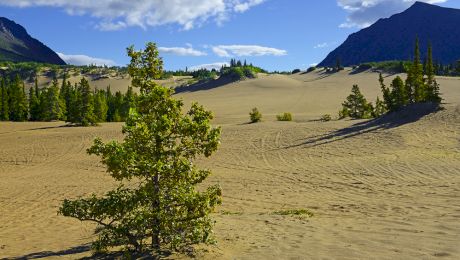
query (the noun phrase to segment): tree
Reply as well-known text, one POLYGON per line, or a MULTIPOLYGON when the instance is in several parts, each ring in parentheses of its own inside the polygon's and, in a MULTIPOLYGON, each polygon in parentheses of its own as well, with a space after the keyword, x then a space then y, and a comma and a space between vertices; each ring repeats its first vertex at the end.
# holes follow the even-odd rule
POLYGON ((250 112, 249 114, 250 118, 250 122, 252 123, 256 123, 261 121, 262 119, 262 115, 256 107, 254 107, 250 112))
POLYGON ((1 90, 0 88, 1 93, 0 94, 1 94, 0 99, 1 97, 0 104, 0 121, 5 121, 9 120, 9 99, 8 90, 5 79, 3 78, 2 77, 1 84, 1 90))
POLYGON ((42 90, 40 96, 40 105, 41 109, 40 118, 45 121, 60 120, 66 120, 65 116, 66 112, 65 105, 64 101, 60 97, 60 93, 58 85, 58 81, 55 77, 52 82, 51 86, 48 87, 42 90))
POLYGON ((16 75, 15 80, 10 83, 9 102, 9 113, 10 111, 9 119, 13 121, 23 121, 27 120, 28 116, 28 104, 25 92, 24 84, 18 75, 16 75))
POLYGON ((426 71, 427 79, 426 77, 425 96, 425 100, 431 102, 436 103, 440 103, 442 99, 441 99, 439 91, 439 85, 436 80, 435 77, 435 70, 433 62, 432 53, 432 47, 431 42, 428 47, 427 58, 426 71))
POLYGON ((343 108, 339 116, 342 118, 349 116, 349 117, 357 119, 372 118, 372 104, 368 103, 359 88, 357 84, 352 87, 352 94, 349 95, 344 103, 342 104, 343 108))
POLYGON ((78 116, 74 122, 71 122, 84 126, 95 125, 97 121, 94 115, 93 97, 91 89, 88 81, 84 78, 82 78, 78 86, 78 94, 77 102, 79 110, 78 116))
POLYGON ((386 87, 382 74, 381 72, 379 75, 379 81, 383 97, 383 101, 386 110, 392 110, 393 106, 392 98, 390 89, 386 87))
POLYGON ((419 41, 417 37, 416 40, 414 54, 414 59, 412 64, 407 74, 406 85, 406 91, 409 95, 409 99, 411 103, 422 102, 425 97, 425 93, 423 75, 423 67, 420 62, 420 58, 419 41))
POLYGON ((108 173, 119 182, 133 180, 135 184, 126 189, 121 183, 116 190, 109 191, 102 197, 93 196, 87 199, 65 200, 60 209, 59 213, 85 221, 95 221, 99 226, 96 230, 99 239, 92 245, 100 250, 115 246, 123 245, 128 249, 142 251, 148 248, 156 251, 167 245, 171 250, 180 250, 194 243, 209 241, 212 230, 212 222, 209 215, 221 200, 221 189, 215 185, 201 192, 195 189, 196 185, 201 183, 212 173, 207 170, 200 170, 193 162, 198 155, 210 156, 218 147, 220 136, 220 128, 212 128, 210 124, 213 114, 194 102, 187 114, 182 113, 183 102, 172 98, 174 91, 170 88, 159 86, 154 80, 161 76, 162 61, 158 57, 156 44, 148 43, 145 50, 135 51, 132 47, 127 50, 131 60, 128 70, 134 87, 140 88, 140 96, 135 108, 131 110, 129 117, 123 128, 124 142, 113 141, 105 144, 100 139, 96 139, 93 146, 87 152, 101 156, 102 163, 106 165, 108 173))
POLYGON ((387 109, 385 104, 383 100, 382 102, 378 96, 375 103, 375 106, 372 113, 372 116, 375 118, 379 117, 387 113, 387 109))
POLYGON ((94 95, 94 114, 97 122, 105 122, 107 118, 108 105, 107 104, 106 96, 105 92, 102 90, 100 91, 96 91, 94 95))
POLYGON ((408 104, 409 104, 409 97, 407 92, 407 88, 406 88, 402 79, 398 76, 392 81, 391 88, 391 103, 390 110, 393 111, 399 109, 404 106, 408 104))
POLYGON ((39 93, 38 88, 38 83, 36 78, 35 80, 35 85, 34 87, 29 89, 29 100, 30 120, 33 121, 38 121, 41 119, 40 116, 40 103, 39 96, 37 96, 37 93, 39 93))

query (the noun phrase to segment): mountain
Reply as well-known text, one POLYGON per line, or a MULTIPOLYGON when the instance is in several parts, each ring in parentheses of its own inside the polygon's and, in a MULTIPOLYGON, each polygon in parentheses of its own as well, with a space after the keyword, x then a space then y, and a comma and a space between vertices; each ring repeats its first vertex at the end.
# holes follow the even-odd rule
POLYGON ((39 41, 31 37, 27 32, 24 27, 6 18, 0 17, 0 61, 7 61, 20 62, 29 61, 52 64, 65 65, 66 63, 51 49, 39 41))
POLYGON ((419 36, 421 51, 424 58, 427 49, 428 43, 431 42, 433 46, 433 57, 436 62, 440 62, 444 64, 451 64, 460 58, 460 9, 446 8, 420 2, 417 2, 405 11, 399 14, 394 15, 389 18, 379 20, 371 26, 349 36, 345 42, 327 56, 318 66, 335 66, 338 57, 344 66, 357 65, 366 62, 374 62, 396 60, 410 60, 413 56, 413 51, 416 37, 419 36))

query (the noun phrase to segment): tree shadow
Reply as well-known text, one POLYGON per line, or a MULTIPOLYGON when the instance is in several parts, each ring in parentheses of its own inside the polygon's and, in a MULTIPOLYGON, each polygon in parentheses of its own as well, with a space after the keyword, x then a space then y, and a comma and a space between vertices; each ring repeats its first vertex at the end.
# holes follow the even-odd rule
POLYGON ((301 143, 284 147, 284 149, 299 147, 303 147, 307 148, 319 146, 343 140, 364 134, 374 132, 379 130, 396 128, 403 125, 415 122, 427 115, 440 110, 439 104, 429 103, 422 103, 420 104, 415 104, 409 105, 396 112, 390 113, 379 118, 357 123, 345 128, 341 129, 322 135, 314 136, 302 141, 301 143))
POLYGON ((197 83, 187 86, 176 87, 175 90, 175 94, 186 93, 209 90, 212 89, 224 86, 232 83, 237 81, 239 81, 230 77, 221 77, 219 78, 214 80, 197 82, 197 83))
POLYGON ((61 257, 66 256, 74 259, 89 260, 98 260, 121 259, 126 259, 124 258, 133 259, 162 259, 167 257, 172 254, 168 251, 161 251, 160 253, 153 255, 149 253, 135 253, 127 254, 123 252, 116 252, 92 254, 93 255, 89 256, 78 258, 74 255, 91 251, 91 244, 85 244, 58 251, 46 251, 31 253, 26 255, 9 258, 4 258, 10 260, 18 260, 39 259, 43 259, 51 257, 61 257))
POLYGON ((83 244, 85 245, 81 245, 58 251, 46 251, 31 253, 26 255, 9 258, 5 259, 16 260, 39 259, 57 256, 66 256, 73 255, 90 251, 91 249, 91 245, 89 244, 83 244))

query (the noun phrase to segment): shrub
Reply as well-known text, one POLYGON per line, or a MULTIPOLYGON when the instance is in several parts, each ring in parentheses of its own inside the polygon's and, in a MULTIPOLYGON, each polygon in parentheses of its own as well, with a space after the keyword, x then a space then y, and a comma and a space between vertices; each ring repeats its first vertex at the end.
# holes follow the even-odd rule
POLYGON ((300 73, 302 71, 299 69, 294 69, 292 72, 292 74, 300 73))
POLYGON ((307 69, 307 73, 312 72, 316 70, 316 67, 314 66, 312 66, 307 69))
POLYGON ((332 116, 330 114, 326 114, 322 116, 320 120, 320 121, 325 122, 331 121, 332 120, 332 116))
POLYGON ((250 119, 251 123, 256 123, 261 121, 262 117, 262 115, 256 107, 254 108, 253 108, 249 114, 250 115, 250 119))
POLYGON ((284 113, 276 116, 278 121, 292 121, 292 114, 287 112, 284 113))

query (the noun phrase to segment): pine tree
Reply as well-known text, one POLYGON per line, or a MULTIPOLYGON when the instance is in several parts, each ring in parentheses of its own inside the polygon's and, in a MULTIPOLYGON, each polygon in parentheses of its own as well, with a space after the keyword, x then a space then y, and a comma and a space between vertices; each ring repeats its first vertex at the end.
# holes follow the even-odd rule
POLYGON ((54 78, 51 85, 43 91, 42 91, 40 103, 42 104, 42 119, 46 121, 61 120, 65 120, 66 110, 64 101, 60 97, 59 89, 58 84, 57 78, 54 78))
POLYGON ((1 82, 0 96, 1 100, 0 116, 0 121, 8 121, 9 119, 9 102, 8 87, 5 79, 3 78, 2 77, 1 82))
POLYGON ((83 126, 95 125, 97 120, 94 115, 93 99, 91 89, 88 81, 83 77, 80 82, 78 87, 79 91, 78 105, 79 109, 79 114, 75 123, 79 124, 83 126))
POLYGON ((107 118, 108 104, 107 106, 106 93, 102 90, 98 91, 96 91, 94 95, 94 114, 97 121, 98 122, 105 122, 107 118))
POLYGON ((407 89, 402 79, 398 76, 392 81, 391 88, 391 94, 392 100, 391 111, 394 111, 400 108, 409 104, 409 97, 407 91, 407 89))
POLYGON ((28 116, 28 104, 25 92, 24 84, 18 75, 16 75, 15 80, 10 84, 9 103, 9 107, 10 113, 9 118, 13 121, 23 121, 27 120, 28 116))
POLYGON ((380 73, 379 76, 379 81, 383 97, 383 102, 386 110, 392 110, 393 106, 393 104, 390 89, 386 87, 382 73, 380 73))
POLYGON ((82 221, 92 221, 100 225, 97 229, 98 239, 92 246, 100 250, 122 245, 132 250, 141 251, 146 250, 159 251, 166 246, 173 250, 183 249, 192 244, 202 242, 208 242, 212 233, 212 222, 209 215, 221 201, 221 189, 216 186, 196 190, 196 186, 204 181, 212 172, 205 170, 201 170, 193 163, 196 157, 202 155, 209 157, 217 148, 220 137, 220 129, 210 127, 212 113, 195 103, 186 115, 182 114, 183 101, 172 99, 173 89, 159 86, 154 80, 161 72, 145 60, 158 61, 158 53, 154 44, 148 44, 145 51, 136 52, 131 48, 127 50, 132 60, 128 70, 133 80, 133 86, 141 89, 139 100, 123 129, 125 137, 123 142, 114 141, 104 144, 101 139, 96 139, 93 146, 87 152, 101 156, 102 163, 106 165, 110 175, 120 182, 120 186, 115 190, 110 191, 102 197, 93 196, 87 199, 65 200, 60 210, 61 215, 77 218, 82 221), (135 184, 126 188, 121 183, 135 178, 135 184))
POLYGON ((376 118, 381 116, 387 113, 387 108, 383 100, 382 102, 378 96, 376 100, 375 106, 372 113, 373 117, 376 118))
POLYGON ((40 105, 39 96, 38 98, 36 94, 37 92, 36 90, 38 87, 36 83, 35 87, 29 89, 29 100, 30 120, 33 121, 39 121, 40 119, 40 105))
POLYGON ((439 91, 439 85, 436 80, 435 77, 435 69, 433 64, 432 51, 432 47, 431 42, 428 47, 426 73, 427 76, 426 81, 425 92, 426 90, 425 97, 425 101, 427 101, 435 103, 440 103, 442 99, 441 99, 439 91))
POLYGON ((425 99, 424 95, 425 93, 423 75, 423 67, 420 62, 420 58, 419 41, 417 36, 415 46, 414 55, 414 59, 412 64, 408 72, 405 86, 407 87, 406 92, 409 93, 409 99, 411 103, 421 102, 425 99))
POLYGON ((372 112, 373 108, 371 103, 368 103, 364 96, 359 89, 358 85, 354 85, 352 88, 352 93, 347 97, 346 101, 342 104, 343 108, 340 113, 340 117, 343 118, 348 116, 352 118, 358 119, 371 118, 372 116, 372 112))
POLYGON ((128 89, 125 95, 122 100, 122 105, 120 110, 121 112, 121 116, 124 120, 128 117, 130 109, 135 107, 135 96, 132 87, 128 87, 128 89))

